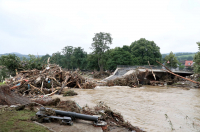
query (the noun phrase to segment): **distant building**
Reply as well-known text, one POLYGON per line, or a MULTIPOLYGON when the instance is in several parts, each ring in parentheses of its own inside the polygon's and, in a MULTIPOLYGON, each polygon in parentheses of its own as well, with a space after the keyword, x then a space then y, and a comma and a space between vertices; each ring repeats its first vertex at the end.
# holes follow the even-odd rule
POLYGON ((191 61, 185 60, 185 67, 191 67, 193 63, 193 61, 191 61))

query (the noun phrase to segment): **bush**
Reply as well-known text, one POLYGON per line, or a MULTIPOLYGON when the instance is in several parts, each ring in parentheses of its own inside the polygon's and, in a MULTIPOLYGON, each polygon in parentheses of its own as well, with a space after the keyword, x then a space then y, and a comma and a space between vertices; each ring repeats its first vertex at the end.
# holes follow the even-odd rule
POLYGON ((66 92, 62 95, 65 96, 70 96, 79 95, 77 93, 72 90, 70 90, 66 92))

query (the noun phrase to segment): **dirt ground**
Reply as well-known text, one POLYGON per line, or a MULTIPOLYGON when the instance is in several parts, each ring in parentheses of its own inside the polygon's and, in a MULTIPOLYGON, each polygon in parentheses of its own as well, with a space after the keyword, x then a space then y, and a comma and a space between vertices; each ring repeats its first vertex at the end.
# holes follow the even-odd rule
POLYGON ((30 103, 29 99, 25 97, 21 96, 16 93, 11 91, 9 86, 5 85, 1 85, 0 88, 0 105, 7 105, 22 104, 26 104, 30 103))
POLYGON ((81 120, 77 120, 77 121, 73 123, 73 126, 65 125, 60 125, 57 123, 41 123, 44 125, 48 127, 57 132, 103 132, 101 128, 102 127, 94 127, 92 124, 92 122, 81 120))
MULTIPOLYGON (((82 120, 76 120, 78 121, 74 122, 73 126, 69 126, 65 125, 64 127, 64 125, 60 125, 56 123, 41 123, 44 125, 47 127, 48 127, 52 130, 56 131, 57 132, 103 132, 103 130, 99 127, 94 127, 91 122, 82 120)), ((112 130, 108 131, 111 132, 131 132, 127 130, 128 129, 117 127, 113 127, 112 130)))

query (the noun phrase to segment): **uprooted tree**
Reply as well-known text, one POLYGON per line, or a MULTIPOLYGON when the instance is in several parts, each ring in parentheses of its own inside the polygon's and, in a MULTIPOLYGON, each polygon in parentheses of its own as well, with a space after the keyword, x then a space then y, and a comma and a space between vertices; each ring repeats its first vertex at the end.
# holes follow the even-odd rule
POLYGON ((109 45, 113 43, 112 42, 111 34, 109 33, 99 32, 101 33, 96 33, 94 38, 93 39, 92 47, 91 47, 93 50, 93 54, 97 57, 98 61, 98 63, 100 70, 101 74, 103 73, 103 69, 105 65, 106 62, 105 57, 105 52, 110 48, 109 45))

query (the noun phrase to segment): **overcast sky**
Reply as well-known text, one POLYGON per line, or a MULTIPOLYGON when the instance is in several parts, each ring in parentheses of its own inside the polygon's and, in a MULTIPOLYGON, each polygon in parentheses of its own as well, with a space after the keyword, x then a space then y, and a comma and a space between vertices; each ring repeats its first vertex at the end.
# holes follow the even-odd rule
POLYGON ((129 45, 136 40, 142 38, 146 38, 147 40, 154 41, 160 48, 161 53, 176 52, 197 52, 198 48, 196 42, 200 41, 200 0, 97 0, 20 0, 0 0, 0 54, 5 53, 16 52, 24 54, 35 54, 43 55, 48 53, 50 55, 55 52, 60 51, 66 46, 81 47, 90 54, 91 50, 90 49, 94 33, 107 32, 112 35, 113 41, 111 48, 117 47, 121 47, 124 45, 129 45))

